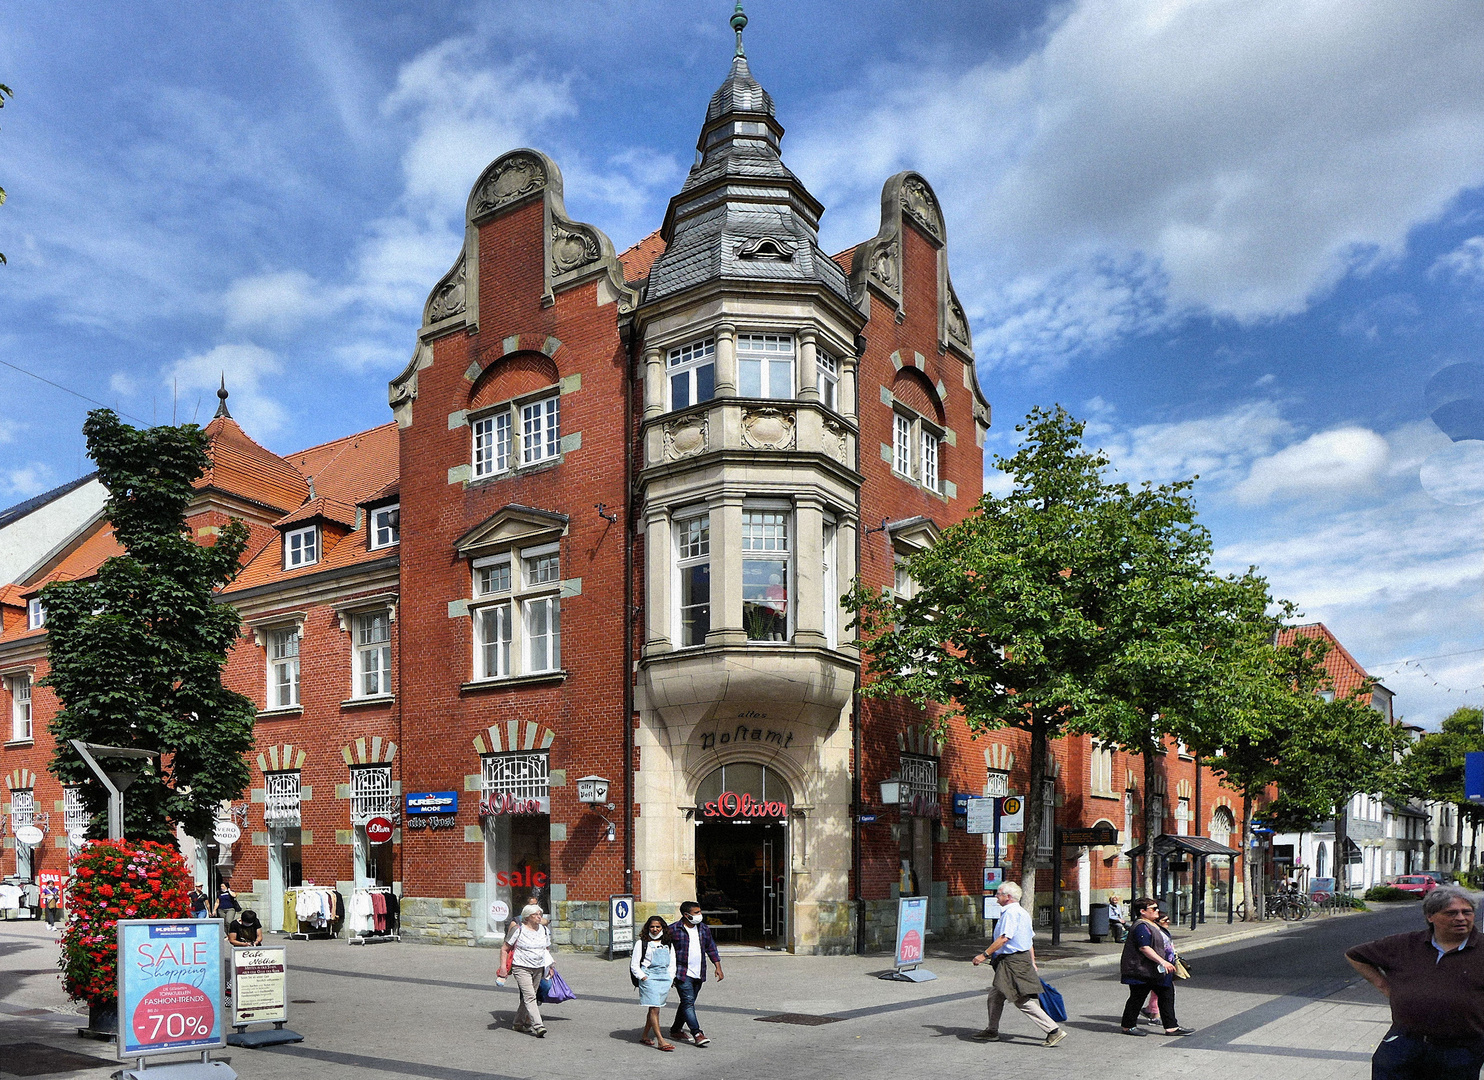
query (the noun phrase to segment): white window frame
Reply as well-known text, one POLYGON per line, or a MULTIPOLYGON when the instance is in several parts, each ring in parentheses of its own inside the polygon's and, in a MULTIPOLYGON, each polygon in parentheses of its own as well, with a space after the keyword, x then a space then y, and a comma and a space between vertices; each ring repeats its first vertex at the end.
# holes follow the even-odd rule
POLYGON ((557 388, 546 388, 534 394, 511 400, 480 411, 470 419, 470 449, 473 480, 482 480, 559 459, 562 455, 560 421, 560 394, 557 388))
POLYGON ((907 480, 912 480, 911 435, 912 422, 910 418, 901 413, 893 413, 893 471, 907 480))
POLYGON ((562 582, 559 544, 547 543, 474 559, 472 566, 474 599, 469 606, 472 623, 473 681, 480 682, 530 675, 559 673, 561 669, 560 605, 562 582))
POLYGON ((736 338, 736 351, 738 375, 738 395, 745 398, 775 400, 788 400, 795 397, 795 345, 792 335, 765 333, 739 333, 736 338), (756 369, 756 386, 750 386, 750 371, 756 369))
POLYGON ((838 647, 840 591, 838 581, 839 537, 838 522, 834 515, 826 514, 823 521, 822 544, 823 625, 827 648, 838 647))
POLYGON ((531 465, 558 458, 561 453, 560 414, 560 395, 552 395, 520 405, 521 422, 520 432, 522 465, 531 465))
POLYGON ((781 504, 745 504, 742 515, 741 558, 744 628, 750 642, 792 641, 795 618, 794 544, 795 516, 791 507, 781 504), (783 591, 783 637, 779 639, 775 628, 767 638, 753 638, 747 624, 747 605, 772 608, 776 614, 778 597, 764 595, 749 601, 747 593, 746 571, 749 563, 779 563, 783 564, 781 583, 768 583, 762 588, 769 590, 781 587, 783 591))
POLYGON ((316 524, 301 528, 285 530, 283 541, 283 557, 285 570, 317 564, 320 560, 320 543, 319 530, 316 524))
POLYGON ((703 646, 711 625, 711 615, 714 598, 714 582, 711 575, 711 527, 709 510, 680 512, 674 519, 672 530, 674 547, 673 606, 674 615, 673 638, 678 649, 703 646), (687 573, 705 568, 706 598, 705 604, 685 604, 685 580, 687 573), (687 640, 688 614, 704 609, 704 618, 699 620, 704 629, 692 640, 687 640))
POLYGON ((33 740, 34 736, 33 719, 33 680, 29 673, 11 676, 8 680, 12 700, 11 741, 33 740))
POLYGON ((386 608, 352 614, 350 622, 353 638, 352 698, 391 697, 391 610, 386 608), (379 630, 385 634, 380 637, 370 637, 379 630))
POLYGON ((381 816, 396 821, 397 802, 393 787, 391 764, 353 766, 350 771, 351 777, 351 804, 352 825, 363 826, 373 817, 381 816))
POLYGON ((706 337, 668 350, 666 361, 666 376, 665 391, 667 411, 674 411, 712 400, 715 395, 715 337, 706 337), (701 373, 709 369, 711 389, 704 397, 700 396, 703 385, 701 373), (685 401, 677 403, 676 387, 677 382, 685 388, 685 401))
POLYGON ((90 816, 86 808, 82 787, 73 785, 63 787, 63 817, 64 831, 68 839, 69 851, 75 851, 76 847, 72 842, 72 837, 77 830, 85 830, 90 822, 90 816))
POLYGON ((839 362, 836 357, 821 350, 816 350, 816 376, 821 405, 832 411, 839 412, 839 362))
POLYGON ((471 421, 471 430, 473 475, 475 479, 481 479, 511 470, 515 460, 512 414, 508 407, 498 412, 471 421))
POLYGON ((11 791, 11 819, 12 833, 16 829, 34 824, 35 818, 35 809, 34 788, 19 788, 11 791))
POLYGON ((946 433, 938 424, 898 404, 893 411, 892 471, 899 477, 938 494, 943 494, 942 456, 946 433))
POLYGON ((46 621, 46 613, 44 605, 40 598, 30 598, 27 605, 27 630, 34 630, 42 628, 46 621))
POLYGON ((400 541, 400 510, 399 503, 371 510, 369 532, 371 549, 375 550, 398 545, 400 541))
POLYGON ((264 819, 266 827, 272 829, 300 828, 301 824, 301 772, 297 770, 285 770, 264 773, 265 785, 264 819))
POLYGON ((1177 835, 1184 836, 1189 835, 1192 816, 1190 799, 1182 796, 1177 798, 1175 811, 1176 829, 1177 835))
POLYGON ((1091 746, 1091 779, 1090 784, 1092 794, 1108 797, 1118 797, 1112 786, 1114 754, 1112 746, 1093 742, 1091 746))
POLYGON ((300 677, 302 645, 302 631, 298 625, 268 627, 264 633, 266 660, 266 712, 301 707, 300 677), (283 701, 279 690, 288 689, 288 701, 283 701), (289 641, 293 643, 292 653, 287 648, 289 641))
POLYGON ((921 485, 935 492, 940 490, 939 462, 940 440, 938 436, 924 427, 920 433, 919 443, 920 451, 920 481, 921 485))

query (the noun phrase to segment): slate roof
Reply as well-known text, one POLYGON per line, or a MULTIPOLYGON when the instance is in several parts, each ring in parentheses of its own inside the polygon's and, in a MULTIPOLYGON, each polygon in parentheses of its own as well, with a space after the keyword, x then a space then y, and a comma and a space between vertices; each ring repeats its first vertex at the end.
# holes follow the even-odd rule
POLYGON ((711 100, 698 144, 698 158, 679 193, 671 201, 661 235, 666 247, 650 266, 645 301, 655 301, 716 280, 816 284, 848 299, 847 273, 818 247, 817 230, 822 207, 781 160, 779 148, 783 128, 777 123, 772 99, 753 78, 745 56, 736 55, 726 79, 711 100))

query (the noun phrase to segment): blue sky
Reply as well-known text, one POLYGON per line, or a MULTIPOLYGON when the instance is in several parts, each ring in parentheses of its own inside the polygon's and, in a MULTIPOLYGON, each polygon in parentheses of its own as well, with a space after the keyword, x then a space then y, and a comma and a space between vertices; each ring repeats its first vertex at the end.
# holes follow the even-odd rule
MULTIPOLYGON (((995 410, 991 451, 1009 450, 1015 422, 1034 404, 1066 404, 1130 480, 1201 477, 1196 490, 1224 569, 1256 563, 1309 618, 1322 620, 1396 692, 1399 712, 1430 725, 1459 704, 1484 704, 1484 427, 1465 419, 1449 439, 1429 416, 1428 381, 1484 403, 1484 6, 1359 0, 1129 0, 1089 3, 751 0, 747 54, 785 124, 784 158, 826 205, 824 246, 837 251, 874 233, 883 179, 911 167, 930 179, 946 207, 953 278, 972 321, 982 382, 995 410)), ((564 169, 568 208, 625 247, 656 227, 688 168, 706 102, 729 64, 731 0, 660 3, 296 3, 12 5, 0 34, 0 77, 18 96, 0 112, 0 252, 0 357, 142 420, 208 419, 225 368, 235 416, 268 447, 285 452, 388 420, 386 382, 408 359, 425 295, 457 253, 466 191, 483 164, 516 145, 540 147, 564 169)), ((86 472, 79 428, 87 403, 0 366, 0 506, 86 472)))

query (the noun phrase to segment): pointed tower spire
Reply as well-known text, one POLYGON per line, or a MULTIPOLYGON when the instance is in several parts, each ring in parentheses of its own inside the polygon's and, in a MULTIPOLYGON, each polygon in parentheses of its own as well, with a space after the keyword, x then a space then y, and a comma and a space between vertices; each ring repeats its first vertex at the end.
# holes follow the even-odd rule
POLYGON ((225 387, 225 374, 223 370, 221 377, 221 384, 217 394, 219 400, 219 404, 215 413, 215 417, 232 418, 227 406, 228 392, 225 387))
POLYGON ((742 0, 737 0, 735 10, 730 20, 730 24, 736 33, 736 42, 735 57, 746 57, 743 43, 743 31, 748 22, 748 18, 743 10, 742 0))

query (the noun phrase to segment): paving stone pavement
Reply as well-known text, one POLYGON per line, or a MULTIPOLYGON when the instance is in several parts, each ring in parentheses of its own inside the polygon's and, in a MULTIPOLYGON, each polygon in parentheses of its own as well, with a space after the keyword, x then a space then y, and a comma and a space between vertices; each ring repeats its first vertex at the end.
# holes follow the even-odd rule
MULTIPOLYGON (((1317 1080, 1356 1080, 1369 1075, 1369 1054, 1388 1025, 1386 1004, 1344 964, 1341 953, 1349 944, 1421 925, 1416 905, 1276 931, 1196 952, 1196 978, 1178 989, 1179 1020, 1199 1032, 1185 1039, 1123 1037, 1116 1028, 1125 993, 1113 968, 1046 971, 1067 999, 1069 1037, 1057 1048, 1045 1049, 1030 1021, 1008 1008, 1002 1028, 1012 1041, 982 1045, 971 1038, 984 1025, 987 970, 944 955, 929 960, 937 980, 918 984, 881 981, 884 957, 724 956, 725 982, 707 984, 698 1004, 712 1046, 679 1045, 667 1055, 637 1044, 642 1015, 622 961, 613 964, 587 955, 559 954, 557 964, 579 999, 546 1009, 548 1036, 542 1041, 510 1030, 516 995, 493 985, 494 951, 392 943, 363 948, 339 942, 289 942, 291 1022, 305 1043, 265 1051, 228 1050, 234 1069, 245 1079, 403 1076, 447 1080, 541 1077, 611 1080, 613 1076, 739 1078, 895 1080, 907 1076, 1009 1071, 1020 1080, 1137 1077, 1141 1080, 1233 1074, 1317 1080), (782 1012, 829 1018, 816 1026, 756 1022, 782 1012)), ((99 1067, 53 1075, 102 1078, 114 1068, 111 1045, 80 1040, 55 975, 56 947, 44 926, 0 922, 0 1077, 7 1077, 4 1044, 36 1042, 99 1057, 99 1067)))

